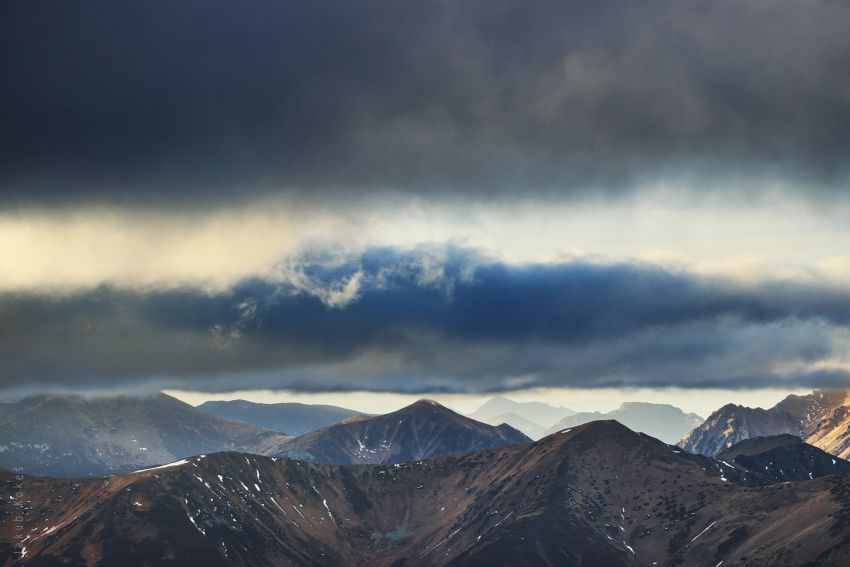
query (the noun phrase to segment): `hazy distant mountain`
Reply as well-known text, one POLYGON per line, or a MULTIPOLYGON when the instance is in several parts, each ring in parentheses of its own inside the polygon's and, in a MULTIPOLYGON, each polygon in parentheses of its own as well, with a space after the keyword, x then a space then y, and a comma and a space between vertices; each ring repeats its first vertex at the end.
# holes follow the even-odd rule
POLYGON ((679 445, 691 452, 714 455, 746 439, 774 435, 791 434, 802 438, 811 444, 833 454, 847 456, 850 443, 850 421, 844 419, 849 411, 846 391, 816 391, 806 396, 790 395, 770 409, 752 408, 728 404, 713 413, 705 422, 681 439, 679 445))
POLYGON ((752 471, 768 475, 775 480, 782 481, 814 479, 822 476, 850 472, 850 463, 809 444, 794 435, 786 434, 767 437, 757 437, 743 441, 719 453, 717 458, 752 471))
POLYGON ((0 468, 22 467, 26 473, 62 476, 100 475, 134 470, 172 461, 184 457, 213 451, 232 450, 259 453, 270 451, 288 438, 282 434, 208 414, 167 395, 160 394, 149 397, 86 398, 81 396, 37 395, 0 407, 0 468))
MULTIPOLYGON (((213 454, 159 469, 101 480, 23 479, 21 489, 8 473, 0 473, 0 501, 7 502, 16 490, 26 494, 26 558, 37 564, 159 565, 164 564, 211 567, 232 565, 461 566, 574 566, 615 567, 663 565, 850 565, 850 475, 837 475, 783 484, 703 456, 691 455, 607 420, 584 425, 533 443, 395 465, 333 466, 230 453, 213 454)), ((0 542, 14 542, 16 508, 0 506, 0 542)), ((0 544, 0 557, 10 564, 11 543, 0 544)))
POLYGON ((537 440, 544 436, 545 428, 538 424, 530 421, 514 413, 506 413, 484 421, 491 425, 498 425, 505 423, 518 430, 533 440, 537 440))
POLYGON ((327 405, 312 405, 296 403, 278 403, 270 404, 256 403, 242 400, 232 401, 208 401, 196 407, 201 410, 223 417, 252 424, 256 426, 281 432, 291 435, 301 435, 342 420, 357 415, 364 415, 359 412, 339 407, 327 405))
POLYGON ((551 434, 572 427, 593 421, 602 420, 615 420, 635 431, 639 431, 668 443, 673 444, 679 440, 689 431, 703 422, 701 417, 692 413, 686 413, 673 405, 636 402, 625 402, 617 409, 607 413, 591 412, 582 412, 564 418, 548 429, 545 434, 551 434))
POLYGON ((398 411, 377 417, 349 419, 345 422, 332 425, 285 442, 277 454, 322 463, 338 464, 381 463, 396 463, 511 444, 531 442, 528 437, 508 425, 492 426, 463 416, 431 400, 421 400, 398 411))
POLYGON ((545 428, 563 418, 576 412, 570 409, 539 402, 517 402, 504 397, 494 397, 468 416, 476 420, 492 424, 495 418, 504 415, 513 414, 541 427, 545 428))

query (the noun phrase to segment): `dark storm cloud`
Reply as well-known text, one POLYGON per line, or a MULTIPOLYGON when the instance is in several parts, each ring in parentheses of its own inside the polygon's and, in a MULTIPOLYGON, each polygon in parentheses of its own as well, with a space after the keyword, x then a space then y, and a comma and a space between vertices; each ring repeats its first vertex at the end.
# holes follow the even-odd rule
POLYGON ((617 386, 748 387, 833 384, 847 380, 845 373, 816 364, 843 356, 850 319, 850 294, 791 282, 767 284, 747 289, 649 265, 571 263, 555 265, 509 266, 461 248, 402 251, 383 248, 350 258, 304 257, 285 266, 278 281, 247 281, 225 294, 212 296, 188 290, 145 294, 103 289, 67 297, 6 295, 0 299, 0 318, 17 324, 5 326, 0 339, 1 377, 5 388, 45 386, 96 387, 130 384, 229 390, 262 387, 283 387, 304 390, 368 389, 398 391, 479 391, 547 385, 591 387, 617 386))
POLYGON ((100 200, 201 205, 277 191, 321 196, 358 195, 383 189, 452 195, 513 194, 520 189, 540 195, 599 190, 617 191, 639 183, 682 180, 692 185, 784 181, 829 189, 845 187, 850 136, 850 6, 842 2, 781 0, 628 2, 444 0, 400 2, 386 0, 328 1, 121 2, 97 0, 84 2, 4 2, 0 11, 0 191, 6 205, 100 200))

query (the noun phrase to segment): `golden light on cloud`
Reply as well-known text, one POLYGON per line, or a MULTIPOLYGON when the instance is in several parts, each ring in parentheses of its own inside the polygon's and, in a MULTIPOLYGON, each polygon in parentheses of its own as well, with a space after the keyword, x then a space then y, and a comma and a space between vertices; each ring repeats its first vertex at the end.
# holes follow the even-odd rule
POLYGON ((63 214, 37 214, 0 217, 0 242, 4 243, 4 252, 0 257, 0 287, 4 291, 58 291, 90 288, 105 284, 131 288, 168 288, 191 286, 214 292, 224 290, 245 278, 266 275, 283 256, 294 253, 301 239, 313 229, 324 230, 324 222, 313 217, 309 228, 295 216, 279 208, 272 211, 249 209, 233 212, 219 211, 187 215, 129 212, 118 210, 93 210, 63 214))
POLYGON ((685 203, 665 200, 664 194, 652 193, 619 205, 578 202, 566 206, 519 203, 510 208, 482 204, 467 206, 452 201, 424 204, 411 199, 389 203, 335 204, 316 209, 301 203, 265 202, 241 208, 188 211, 103 209, 16 212, 0 216, 0 291, 63 292, 106 285, 134 289, 163 289, 192 287, 212 292, 225 290, 246 278, 280 279, 282 263, 306 250, 316 249, 333 254, 359 251, 370 246, 416 247, 426 244, 455 244, 476 249, 508 263, 548 263, 575 260, 608 262, 641 261, 746 283, 769 278, 794 278, 850 286, 850 234, 844 228, 844 211, 815 211, 784 201, 746 210, 716 202, 685 203))

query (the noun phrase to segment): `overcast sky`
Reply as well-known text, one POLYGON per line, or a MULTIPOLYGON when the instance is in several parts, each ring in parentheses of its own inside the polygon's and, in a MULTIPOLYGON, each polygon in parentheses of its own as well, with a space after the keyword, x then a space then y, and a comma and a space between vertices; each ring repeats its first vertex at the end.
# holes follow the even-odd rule
POLYGON ((850 6, 842 2, 781 0, 613 2, 488 0, 379 1, 121 2, 96 0, 83 3, 17 2, 0 6, 0 317, 0 386, 6 393, 51 390, 175 390, 212 393, 281 391, 344 401, 347 395, 466 396, 468 406, 495 392, 598 400, 666 392, 688 408, 703 408, 705 399, 773 403, 777 392, 849 385, 850 348, 850 6))

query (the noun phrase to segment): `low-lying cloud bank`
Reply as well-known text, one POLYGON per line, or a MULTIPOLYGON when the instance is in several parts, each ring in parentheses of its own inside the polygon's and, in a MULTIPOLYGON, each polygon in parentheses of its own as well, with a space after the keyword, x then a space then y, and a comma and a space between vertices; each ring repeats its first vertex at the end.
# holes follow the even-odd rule
POLYGON ((407 392, 445 391, 474 392, 541 386, 598 387, 701 387, 740 388, 844 385, 850 376, 850 292, 793 281, 768 281, 747 287, 640 263, 601 264, 588 262, 512 265, 460 247, 407 249, 375 248, 356 255, 306 254, 280 263, 272 278, 245 281, 227 292, 212 294, 192 289, 144 292, 105 287, 70 295, 5 294, 0 297, 0 318, 16 325, 5 325, 0 340, 0 378, 4 389, 168 387, 213 390, 280 388, 308 391, 372 390, 407 392))

